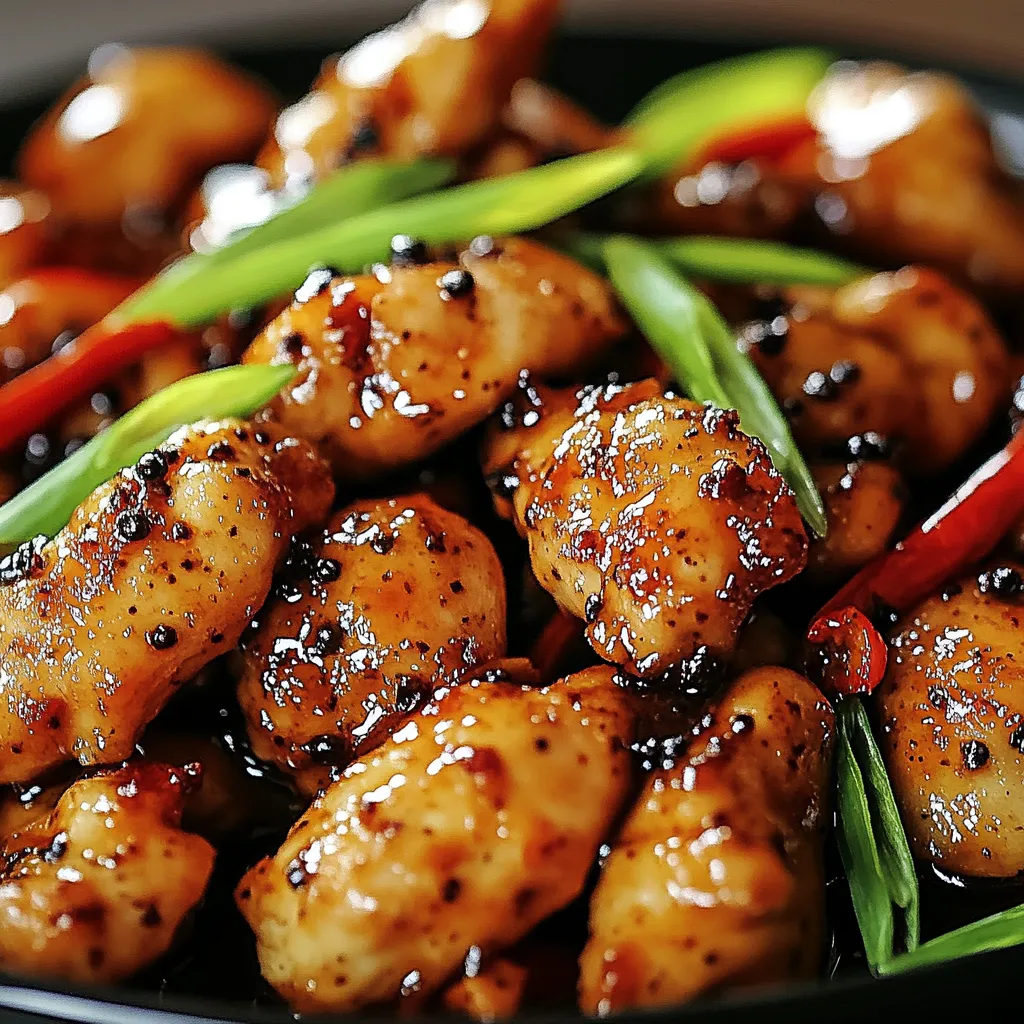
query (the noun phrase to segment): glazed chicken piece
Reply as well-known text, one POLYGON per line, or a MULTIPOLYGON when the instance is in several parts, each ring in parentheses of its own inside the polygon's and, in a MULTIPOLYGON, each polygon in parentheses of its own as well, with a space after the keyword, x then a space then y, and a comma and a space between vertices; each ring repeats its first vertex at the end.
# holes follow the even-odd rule
POLYGON ((213 867, 214 851, 204 839, 181 830, 180 821, 185 792, 199 784, 199 778, 167 766, 149 762, 133 762, 123 768, 78 781, 61 797, 54 811, 6 840, 0 851, 0 968, 6 973, 47 976, 92 983, 121 981, 155 960, 167 950, 182 920, 202 898, 213 867))
POLYGON ((541 690, 511 682, 508 671, 487 671, 449 691, 421 711, 371 755, 349 766, 292 830, 280 852, 251 869, 236 890, 240 908, 256 933, 263 976, 299 1011, 345 1012, 389 1000, 412 988, 425 995, 439 988, 460 967, 468 949, 476 945, 486 954, 507 947, 581 892, 594 856, 628 790, 630 717, 611 668, 599 667, 541 690))
MULTIPOLYGON (((50 212, 50 202, 42 193, 13 182, 0 179, 0 289, 4 287, 31 267, 43 261, 47 245, 47 218, 50 212)), ((0 313, 0 323, 4 319, 0 313)))
POLYGON ((45 267, 34 270, 12 282, 0 294, 0 382, 4 382, 20 372, 37 364, 89 327, 95 324, 143 283, 141 279, 106 273, 86 271, 76 267, 45 267))
POLYGON ((389 499, 364 499, 337 512, 316 542, 294 551, 275 598, 265 607, 243 643, 244 668, 238 690, 254 752, 297 776, 301 788, 312 795, 329 780, 331 767, 344 767, 362 752, 374 748, 439 686, 454 684, 473 667, 505 655, 505 585, 500 561, 485 535, 456 514, 447 511, 422 494, 389 499))
POLYGON ((471 976, 467 975, 444 992, 443 1005, 446 1011, 486 1024, 490 1022, 512 1018, 518 1013, 527 980, 527 969, 505 958, 498 958, 482 967, 471 976))
POLYGON ((326 62, 310 93, 280 114, 258 164, 269 171, 272 187, 302 188, 357 156, 379 155, 408 160, 425 154, 462 155, 494 133, 514 82, 534 72, 558 11, 558 0, 430 0, 415 8, 406 19, 364 39, 350 51, 326 62))
POLYGON ((567 374, 598 355, 625 330, 606 282, 571 260, 535 242, 513 238, 498 242, 478 238, 455 264, 440 262, 381 270, 378 276, 331 279, 328 273, 314 273, 298 291, 294 302, 255 340, 243 358, 246 363, 293 363, 300 374, 271 407, 271 414, 287 429, 318 444, 340 474, 347 478, 368 476, 420 460, 487 417, 514 391, 520 372, 527 369, 541 376, 567 374))
POLYGON ((794 498, 761 443, 738 430, 738 416, 666 394, 655 380, 628 385, 557 392, 541 391, 527 383, 504 411, 488 445, 484 467, 499 492, 510 496, 515 524, 528 541, 534 574, 564 610, 587 622, 586 635, 596 654, 638 676, 653 677, 704 649, 716 656, 728 655, 735 645, 737 632, 757 595, 797 574, 806 562, 807 540, 794 498))
MULTIPOLYGON (((906 489, 901 474, 888 462, 854 459, 846 462, 822 462, 812 466, 813 475, 826 507, 828 530, 826 537, 811 539, 808 561, 808 575, 819 583, 840 581, 850 576, 888 548, 899 524, 906 502, 906 489)), ((864 444, 862 437, 856 437, 858 449, 864 444)))
POLYGON ((1020 625, 1024 607, 1024 565, 1014 564, 994 567, 928 598, 899 622, 891 639, 887 675, 877 692, 883 735, 879 738, 913 853, 950 873, 1005 878, 1024 870, 1024 808, 1019 800, 1024 787, 1024 638, 1020 625))
POLYGON ((117 258, 103 251, 124 234, 134 248, 154 249, 154 258, 173 251, 177 238, 167 229, 206 171, 218 164, 251 159, 265 136, 274 113, 274 103, 263 86, 201 50, 109 47, 93 53, 88 74, 71 88, 32 131, 21 149, 18 165, 22 180, 49 196, 55 220, 83 238, 67 240, 78 263, 92 254, 101 262, 138 263, 138 255, 117 258))
POLYGON ((292 534, 325 518, 334 490, 325 466, 306 443, 228 422, 180 430, 159 449, 96 490, 52 542, 30 542, 0 563, 0 663, 3 667, 3 702, 0 706, 0 782, 24 782, 69 758, 84 765, 115 762, 129 756, 141 731, 181 683, 222 652, 229 651, 269 592, 274 566, 292 534))
POLYGON ((715 990, 814 977, 823 952, 824 914, 823 840, 826 826, 832 710, 811 683, 788 669, 758 668, 736 679, 719 704, 706 728, 674 766, 653 773, 608 856, 591 903, 590 938, 580 960, 580 1006, 585 1013, 603 1015, 640 1007, 671 1006, 715 990))
POLYGON ((808 451, 824 452, 843 447, 851 436, 874 432, 900 448, 901 463, 913 475, 934 473, 950 465, 976 441, 1005 402, 1011 390, 1007 349, 980 304, 937 272, 922 267, 908 267, 896 272, 872 275, 835 290, 804 286, 788 288, 772 322, 755 322, 742 328, 741 341, 791 420, 797 441, 808 451))

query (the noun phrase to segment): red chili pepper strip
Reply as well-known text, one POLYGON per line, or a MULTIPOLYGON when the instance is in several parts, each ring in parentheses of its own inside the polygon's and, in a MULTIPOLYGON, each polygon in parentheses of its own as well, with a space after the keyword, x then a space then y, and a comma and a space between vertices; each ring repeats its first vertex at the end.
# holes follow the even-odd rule
POLYGON ((809 641, 815 646, 819 664, 819 677, 824 692, 833 694, 850 695, 871 692, 884 678, 887 662, 887 646, 885 641, 864 613, 853 607, 847 607, 835 612, 821 615, 814 621, 807 634, 809 641))
POLYGON ((947 580, 987 556, 1024 513, 1024 433, 1023 429, 1008 444, 975 472, 936 513, 921 523, 891 551, 884 554, 864 568, 825 605, 820 615, 852 605, 871 615, 879 606, 899 612, 907 611, 947 580))
POLYGON ((148 351, 168 344, 178 331, 163 322, 124 324, 105 319, 84 332, 54 355, 10 381, 0 389, 0 451, 7 450, 40 429, 75 400, 84 397, 106 382, 121 369, 137 361, 148 351))
POLYGON ((816 136, 817 130, 804 116, 785 121, 759 125, 713 139, 701 150, 696 164, 701 165, 714 161, 729 164, 737 164, 749 159, 777 160, 791 152, 796 146, 816 136))

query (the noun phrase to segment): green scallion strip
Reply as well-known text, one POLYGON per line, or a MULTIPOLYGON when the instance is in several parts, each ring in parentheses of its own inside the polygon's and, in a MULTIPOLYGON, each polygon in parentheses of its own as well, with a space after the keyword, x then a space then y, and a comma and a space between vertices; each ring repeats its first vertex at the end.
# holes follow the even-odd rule
POLYGON ((412 162, 380 161, 358 162, 337 172, 317 185, 303 199, 281 211, 264 223, 240 234, 226 245, 207 253, 195 253, 181 259, 144 286, 119 307, 117 314, 126 321, 152 319, 152 310, 164 310, 164 318, 179 326, 194 326, 195 322, 177 318, 173 312, 179 308, 187 309, 188 292, 194 282, 213 267, 228 266, 242 256, 280 242, 301 238, 324 227, 437 187, 452 177, 455 168, 451 161, 426 159, 412 162))
POLYGON ((691 396, 698 401, 706 401, 723 408, 730 404, 720 383, 690 295, 679 287, 678 276, 652 246, 637 239, 613 236, 603 246, 603 256, 610 279, 633 318, 652 346, 665 360, 691 396))
POLYGON ((733 407, 739 412, 741 425, 748 432, 759 438, 769 450, 776 468, 783 473, 793 490, 804 518, 819 537, 825 537, 827 530, 827 519, 823 501, 808 467, 792 435, 788 422, 770 390, 749 356, 738 348, 734 333, 707 297, 684 279, 680 279, 683 287, 689 290, 721 380, 733 407))
POLYGON ((919 946, 915 950, 893 958, 881 964, 877 973, 883 975, 894 974, 984 952, 1012 947, 1024 943, 1024 906, 1017 906, 977 921, 931 940, 919 946))
MULTIPOLYGON (((767 241, 706 236, 689 236, 648 240, 650 244, 679 270, 690 277, 744 284, 768 284, 773 285, 808 284, 838 287, 855 279, 873 273, 871 269, 824 252, 767 241)), ((602 247, 607 236, 585 233, 576 233, 556 240, 565 250, 590 267, 602 270, 602 247)))
POLYGON ((162 284, 130 300, 126 313, 134 320, 166 320, 183 327, 195 327, 230 309, 256 305, 295 288, 314 264, 328 264, 346 272, 357 272, 372 261, 386 258, 392 236, 403 232, 433 245, 452 243, 481 234, 510 234, 536 229, 616 189, 636 177, 642 169, 642 159, 630 150, 619 148, 569 158, 518 173, 452 187, 383 207, 313 232, 241 254, 237 259, 210 265, 199 276, 172 266, 158 279, 162 284))
POLYGON ((738 132, 770 122, 804 115, 808 98, 834 57, 823 49, 793 48, 773 50, 720 61, 679 74, 652 91, 627 118, 626 126, 634 130, 630 141, 643 152, 650 175, 665 172, 723 131, 738 132))
POLYGON ((844 698, 837 711, 837 790, 838 820, 837 839, 869 965, 874 974, 884 973, 893 958, 897 941, 910 954, 919 947, 919 891, 915 869, 888 777, 865 710, 859 698, 844 698), (897 935, 896 908, 902 913, 902 927, 897 935))
POLYGON ((263 406, 289 382, 296 372, 293 366, 235 366, 194 375, 177 382, 149 397, 72 455, 0 507, 0 548, 8 549, 39 535, 54 536, 68 521, 76 508, 93 490, 166 439, 178 427, 192 422, 246 416, 263 406))

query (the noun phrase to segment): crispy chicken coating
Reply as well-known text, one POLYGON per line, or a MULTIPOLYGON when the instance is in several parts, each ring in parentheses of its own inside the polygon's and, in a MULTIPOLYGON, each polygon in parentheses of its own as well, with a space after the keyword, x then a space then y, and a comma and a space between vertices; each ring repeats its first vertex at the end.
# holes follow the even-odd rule
POLYGON ((528 385, 504 412, 484 462, 497 488, 511 495, 515 524, 528 541, 534 574, 564 610, 587 622, 586 636, 597 654, 636 675, 653 676, 706 648, 718 656, 731 653, 740 627, 757 595, 795 575, 805 565, 807 541, 795 500, 761 443, 740 432, 735 412, 724 412, 666 394, 656 381, 546 394, 528 385))
POLYGON ((403 988, 430 994, 449 978, 474 944, 487 954, 508 946, 581 892, 593 858, 627 791, 631 717, 611 669, 603 667, 577 674, 543 690, 522 686, 493 671, 444 693, 365 759, 351 765, 299 821, 276 856, 263 861, 244 877, 237 891, 239 906, 256 933, 263 976, 299 1011, 348 1011, 397 997, 403 988))
POLYGON ((814 976, 823 951, 824 905, 823 841, 825 828, 832 710, 809 681, 782 667, 752 669, 733 683, 698 736, 673 766, 655 770, 612 848, 591 903, 590 938, 580 960, 580 1004, 585 1013, 604 1015, 632 1008, 674 1005, 724 986, 752 985, 814 976))
POLYGON ((883 731, 881 742, 891 781, 914 854, 939 865, 946 872, 1006 878, 1024 870, 1024 718, 1024 667, 1021 619, 1024 612, 1021 565, 1011 563, 968 578, 924 600, 898 624, 891 640, 887 676, 876 692, 883 731))
POLYGON ((461 255, 460 262, 394 267, 376 276, 330 279, 328 275, 312 276, 296 295, 295 301, 252 343, 243 360, 250 363, 294 363, 301 373, 271 408, 285 428, 319 444, 340 475, 363 477, 422 459, 488 416, 514 391, 520 372, 527 369, 541 376, 566 374, 598 355, 625 330, 606 282, 568 258, 533 241, 513 238, 495 242, 480 240, 461 255))
POLYGON ((379 155, 408 159, 427 154, 462 155, 498 129, 502 110, 515 81, 536 71, 542 49, 558 12, 559 0, 432 0, 419 5, 402 21, 364 39, 349 51, 326 62, 310 93, 281 113, 258 163, 269 171, 273 186, 302 187, 358 156, 379 155))
POLYGON ((747 324, 741 337, 769 386, 790 415, 798 443, 814 452, 842 447, 850 436, 873 432, 902 447, 902 464, 915 475, 937 472, 957 459, 977 440, 1012 390, 1006 346, 979 303, 936 271, 921 267, 908 267, 896 272, 872 275, 835 290, 795 286, 785 291, 786 304, 767 330, 764 323, 747 324))
POLYGON ((75 512, 69 524, 52 541, 27 543, 0 565, 0 783, 30 780, 46 769, 72 757, 84 765, 115 762, 129 756, 140 733, 178 686, 219 654, 230 650, 269 592, 274 567, 293 533, 324 519, 333 496, 333 486, 324 464, 306 443, 229 421, 179 430, 159 449, 96 490, 75 512))
POLYGON ((461 517, 440 507, 423 494, 357 501, 337 513, 314 544, 292 554, 289 570, 243 643, 245 664, 238 691, 253 748, 260 757, 298 774, 301 788, 312 794, 329 778, 330 767, 343 767, 364 751, 374 748, 439 686, 454 684, 473 667, 505 655, 505 585, 500 561, 486 536, 461 517))
POLYGON ((50 813, 8 838, 0 849, 0 966, 5 972, 56 977, 89 982, 113 982, 129 976, 165 953, 185 915, 201 900, 213 867, 214 850, 206 841, 179 828, 185 793, 200 782, 193 774, 152 762, 133 762, 120 769, 91 776, 72 785, 50 813))

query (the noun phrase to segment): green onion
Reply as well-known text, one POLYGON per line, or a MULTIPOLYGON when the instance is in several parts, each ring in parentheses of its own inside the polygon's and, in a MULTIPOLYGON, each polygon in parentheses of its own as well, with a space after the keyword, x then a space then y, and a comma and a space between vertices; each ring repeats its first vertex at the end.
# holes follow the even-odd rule
POLYGON ((883 761, 861 700, 851 697, 841 702, 837 715, 838 748, 837 765, 838 843, 869 965, 874 973, 884 973, 894 954, 896 940, 895 907, 902 913, 902 945, 910 954, 919 947, 919 888, 914 864, 883 761))
POLYGON ((697 311, 690 295, 679 287, 678 276, 651 246, 639 240, 614 236, 605 243, 603 253, 610 279, 633 318, 653 347, 665 360, 691 396, 698 401, 708 401, 724 409, 729 403, 716 374, 714 364, 699 324, 697 311))
POLYGON ((141 403, 64 461, 0 507, 0 547, 10 548, 39 535, 54 536, 68 521, 76 508, 92 491, 166 439, 177 427, 197 421, 247 416, 264 405, 290 381, 296 372, 293 366, 233 366, 198 374, 174 383, 141 403))
MULTIPOLYGON (((837 287, 857 278, 871 274, 871 269, 824 252, 767 241, 704 236, 685 237, 649 240, 659 253, 685 274, 692 277, 738 283, 783 285, 810 284, 837 287)), ((590 267, 600 270, 602 266, 602 246, 607 236, 584 233, 576 233, 558 241, 565 250, 590 267)))
POLYGON ((739 131, 765 123, 805 115, 808 97, 834 58, 824 50, 808 48, 774 50, 725 60, 685 72, 667 81, 650 93, 627 118, 626 125, 634 130, 630 141, 644 153, 648 173, 656 174, 669 170, 711 139, 725 131, 739 131))
POLYGON ((977 921, 931 940, 912 951, 889 960, 881 965, 878 974, 887 975, 936 964, 971 955, 1015 946, 1024 943, 1024 906, 1017 906, 977 921))
POLYGON ((643 166, 639 155, 620 148, 569 158, 514 174, 456 186, 382 207, 292 239, 287 239, 208 266, 200 276, 174 265, 157 280, 163 283, 129 301, 126 313, 133 319, 163 319, 184 327, 197 326, 230 309, 256 305, 295 288, 314 264, 326 263, 346 272, 358 272, 367 264, 386 257, 392 236, 403 232, 434 246, 459 241, 481 234, 509 234, 536 229, 612 191, 636 177, 643 166))
POLYGON ((738 348, 734 333, 707 297, 688 282, 680 278, 699 311, 699 318, 725 389, 740 416, 741 426, 762 441, 768 449, 776 467, 786 478, 793 490, 804 518, 820 538, 827 534, 827 519, 823 501, 808 467, 792 435, 789 424, 766 383, 748 355, 738 348))
MULTIPOLYGON (((116 312, 126 320, 152 319, 151 309, 164 309, 172 313, 177 304, 187 300, 187 291, 199 275, 208 273, 210 267, 228 265, 243 255, 257 251, 270 244, 302 237, 331 223, 362 214, 379 207, 437 187, 450 179, 454 172, 454 163, 444 160, 420 160, 409 163, 390 161, 365 161, 356 163, 328 177, 294 205, 282 210, 262 224, 242 233, 229 243, 208 253, 195 253, 179 260, 128 299, 116 312)), ((186 327, 185 320, 173 322, 186 327)))
POLYGON ((606 240, 601 251, 613 283, 642 331, 694 399, 738 410, 742 428, 760 439, 768 449, 774 464, 792 486, 804 518, 819 536, 825 536, 827 525, 823 502, 777 403, 749 357, 738 350, 734 335, 710 301, 690 283, 678 275, 652 244, 626 236, 615 236, 606 240))

